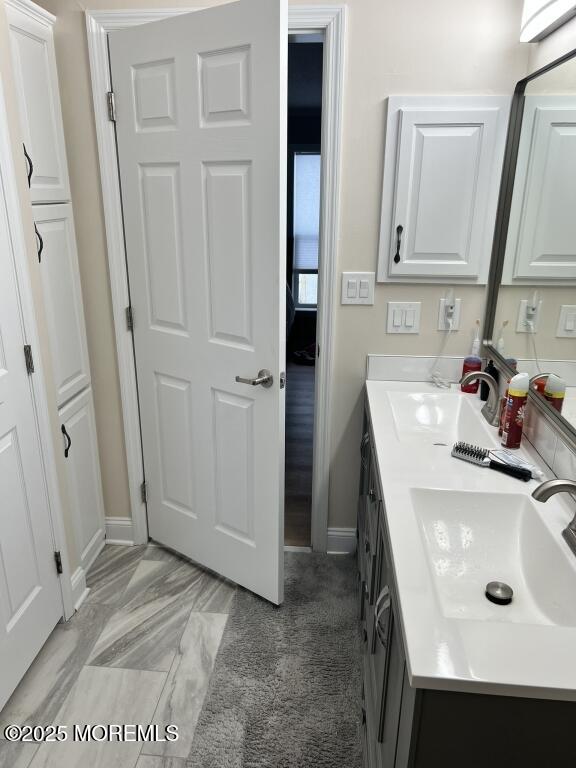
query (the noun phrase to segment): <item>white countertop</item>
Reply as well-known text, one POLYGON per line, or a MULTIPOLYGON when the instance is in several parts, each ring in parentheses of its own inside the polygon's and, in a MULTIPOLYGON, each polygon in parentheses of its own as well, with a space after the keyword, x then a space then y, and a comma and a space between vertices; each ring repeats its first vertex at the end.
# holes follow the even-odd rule
MULTIPOLYGON (((451 446, 434 446, 427 440, 398 442, 388 391, 437 393, 442 391, 427 383, 368 381, 366 385, 375 445, 374 449, 380 475, 410 682, 413 687, 576 701, 576 664, 573 659, 576 646, 576 627, 450 617, 443 608, 431 572, 420 523, 414 511, 411 488, 426 488, 530 495, 541 479, 525 483, 500 473, 456 460, 450 456, 451 446)), ((574 598, 576 602, 576 558, 570 552, 560 533, 571 519, 570 506, 560 493, 544 504, 534 503, 543 522, 567 554, 574 569, 574 598)), ((485 422, 487 438, 483 447, 500 447, 497 431, 485 422)), ((518 453, 536 464, 538 456, 527 441, 518 453)), ((483 404, 476 396, 457 394, 468 399, 479 412, 483 404)), ((548 575, 553 564, 546 565, 548 575)))

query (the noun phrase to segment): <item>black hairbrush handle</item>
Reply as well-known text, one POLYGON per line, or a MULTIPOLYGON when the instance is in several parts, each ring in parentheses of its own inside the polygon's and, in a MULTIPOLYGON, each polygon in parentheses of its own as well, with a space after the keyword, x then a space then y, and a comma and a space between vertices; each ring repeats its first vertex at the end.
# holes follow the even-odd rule
POLYGON ((489 467, 495 470, 522 480, 526 482, 533 478, 530 470, 522 467, 513 466, 492 460, 490 460, 489 467))

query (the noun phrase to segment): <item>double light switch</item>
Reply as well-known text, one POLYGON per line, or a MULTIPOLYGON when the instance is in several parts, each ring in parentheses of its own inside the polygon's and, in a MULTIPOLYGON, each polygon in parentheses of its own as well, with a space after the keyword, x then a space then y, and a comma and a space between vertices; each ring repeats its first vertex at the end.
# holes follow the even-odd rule
POLYGON ((342 283, 341 304, 357 304, 370 305, 374 304, 374 296, 375 272, 342 272, 342 283))
POLYGON ((421 302, 388 302, 387 329, 387 333, 401 333, 405 334, 410 333, 418 334, 420 329, 421 302))

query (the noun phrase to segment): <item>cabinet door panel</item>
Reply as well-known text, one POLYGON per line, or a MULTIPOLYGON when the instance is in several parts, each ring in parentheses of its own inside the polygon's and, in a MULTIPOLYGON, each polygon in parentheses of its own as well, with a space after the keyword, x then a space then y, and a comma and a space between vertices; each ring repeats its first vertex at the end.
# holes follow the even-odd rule
POLYGON ((7 3, 7 9, 12 47, 12 55, 19 102, 21 123, 25 145, 33 166, 30 184, 30 195, 33 203, 67 201, 70 197, 64 140, 52 29, 50 22, 43 23, 7 3))
POLYGON ((57 405, 61 406, 90 383, 90 375, 81 289, 71 205, 34 206, 34 216, 36 227, 43 244, 40 267, 51 351, 53 372, 57 393, 57 405))
POLYGON ((377 281, 420 282, 439 282, 448 278, 458 283, 485 283, 488 274, 506 133, 509 98, 497 96, 397 96, 388 98, 378 269, 377 281))
POLYGON ((392 250, 396 248, 396 226, 403 226, 399 252, 400 260, 391 262, 391 275, 478 277, 481 257, 492 233, 486 231, 486 210, 491 172, 491 162, 498 109, 441 112, 401 110, 392 250))
POLYGON ((68 492, 74 516, 74 522, 77 547, 81 557, 80 565, 85 569, 89 567, 102 547, 105 535, 105 522, 96 429, 91 388, 87 389, 62 408, 59 413, 63 429, 63 450, 69 446, 65 460, 67 469, 68 492))
POLYGON ((504 281, 529 280, 541 281, 576 280, 576 159, 576 103, 573 98, 562 96, 526 96, 508 233, 506 260, 513 268, 505 267, 504 281))

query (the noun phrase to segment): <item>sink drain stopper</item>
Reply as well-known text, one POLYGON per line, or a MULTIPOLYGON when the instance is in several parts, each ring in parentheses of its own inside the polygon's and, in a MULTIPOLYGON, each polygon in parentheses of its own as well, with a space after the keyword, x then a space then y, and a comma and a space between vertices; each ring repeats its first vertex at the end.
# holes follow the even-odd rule
POLYGON ((498 581, 493 581, 486 584, 485 594, 488 600, 499 605, 507 605, 512 602, 513 594, 512 588, 506 583, 498 581))

